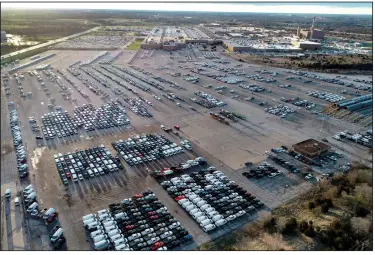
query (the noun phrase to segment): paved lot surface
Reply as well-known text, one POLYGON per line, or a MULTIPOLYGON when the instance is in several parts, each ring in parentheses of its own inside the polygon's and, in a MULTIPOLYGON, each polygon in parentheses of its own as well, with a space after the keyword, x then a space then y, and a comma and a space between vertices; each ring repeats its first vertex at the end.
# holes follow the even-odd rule
MULTIPOLYGON (((147 118, 138 115, 127 109, 131 125, 123 129, 115 128, 87 133, 80 130, 78 135, 50 141, 36 142, 35 136, 40 134, 33 132, 28 122, 30 116, 35 116, 39 123, 42 115, 49 112, 47 105, 49 98, 41 88, 35 76, 31 77, 26 74, 23 83, 25 92, 32 91, 33 97, 25 99, 20 98, 14 79, 10 81, 12 94, 8 99, 15 102, 21 123, 22 132, 30 166, 30 178, 19 183, 18 189, 30 182, 36 187, 38 200, 42 208, 54 207, 59 213, 59 220, 64 232, 69 250, 91 250, 80 220, 82 216, 108 207, 108 205, 149 189, 153 191, 168 208, 172 214, 193 235, 195 243, 181 249, 189 249, 216 238, 257 218, 260 212, 242 218, 211 234, 204 233, 196 223, 173 201, 156 181, 148 175, 148 171, 157 170, 200 156, 204 157, 230 178, 264 202, 267 211, 309 190, 313 185, 302 178, 289 173, 284 168, 285 176, 250 181, 242 175, 245 162, 250 161, 257 163, 266 159, 265 151, 283 145, 290 146, 295 143, 308 138, 322 139, 327 138, 334 149, 352 158, 369 164, 366 149, 347 143, 337 142, 330 138, 336 132, 346 129, 350 131, 366 130, 358 125, 331 118, 323 122, 310 112, 304 109, 297 109, 297 113, 284 119, 264 112, 264 107, 252 102, 246 101, 242 99, 254 95, 256 102, 265 101, 273 105, 273 99, 279 102, 280 97, 299 97, 313 102, 322 107, 328 103, 306 95, 306 91, 317 89, 333 93, 342 87, 336 85, 319 83, 301 84, 284 79, 289 76, 283 69, 277 69, 281 74, 277 78, 281 84, 292 84, 295 88, 290 90, 278 88, 275 84, 261 83, 247 79, 247 83, 257 84, 271 90, 272 93, 252 93, 235 85, 225 85, 241 96, 237 99, 231 99, 229 93, 219 94, 215 90, 202 87, 209 84, 217 87, 225 83, 200 75, 199 84, 188 83, 182 77, 172 77, 169 73, 189 73, 189 70, 197 67, 191 62, 183 61, 181 55, 188 54, 195 61, 213 62, 203 58, 201 52, 184 49, 185 53, 172 52, 172 60, 168 52, 156 51, 151 58, 138 53, 132 64, 180 85, 185 90, 179 90, 163 83, 165 89, 184 99, 180 107, 163 96, 161 101, 154 100, 153 95, 164 93, 139 80, 139 83, 151 88, 151 92, 144 92, 130 84, 126 84, 137 91, 139 95, 152 102, 153 106, 145 106, 155 117, 147 118), (133 167, 126 165, 124 170, 65 186, 61 182, 53 158, 53 154, 71 152, 77 149, 85 149, 103 144, 115 154, 110 142, 126 139, 135 134, 159 132, 161 124, 171 127, 178 124, 181 128, 179 136, 163 133, 177 144, 182 139, 189 139, 192 143, 193 151, 139 166, 133 167), (228 103, 223 109, 236 111, 246 116, 247 120, 225 125, 209 117, 209 110, 189 100, 197 90, 208 93, 228 103), (190 110, 188 106, 193 106, 197 111, 190 110)), ((68 87, 76 101, 64 100, 60 93, 60 87, 41 74, 57 105, 71 114, 75 106, 90 103, 97 107, 107 101, 96 95, 79 80, 65 70, 69 65, 79 60, 86 60, 96 55, 100 51, 50 51, 58 54, 45 63, 51 63, 54 69, 59 69, 80 87, 90 98, 83 98, 74 88, 61 78, 62 83, 68 87)), ((2 98, 2 135, 7 139, 2 139, 2 168, 1 175, 3 184, 17 181, 17 172, 9 123, 9 113, 7 109, 7 98, 2 98)), ((28 219, 31 235, 24 244, 34 250, 49 249, 46 228, 38 222, 28 219)), ((115 95, 112 89, 118 86, 128 97, 135 98, 135 95, 107 78, 107 83, 111 88, 104 87, 84 72, 82 76, 110 95, 110 98, 119 98, 128 107, 123 100, 123 96, 115 95)), ((135 51, 125 51, 114 63, 135 72, 126 63, 135 51)), ((245 65, 240 68, 251 75, 259 66, 245 65)), ((94 64, 103 74, 112 75, 98 64, 94 64)), ((2 217, 2 229, 7 229, 7 218, 2 217)), ((7 234, 2 236, 2 243, 9 243, 7 234)), ((87 68, 99 75, 105 77, 91 67, 87 68)))

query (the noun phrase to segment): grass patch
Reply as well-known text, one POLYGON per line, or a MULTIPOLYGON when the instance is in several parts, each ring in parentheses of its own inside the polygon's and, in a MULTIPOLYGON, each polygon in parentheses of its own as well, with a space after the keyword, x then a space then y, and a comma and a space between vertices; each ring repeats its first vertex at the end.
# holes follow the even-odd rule
POLYGON ((9 57, 7 59, 1 60, 1 66, 3 66, 5 64, 9 64, 15 60, 17 59, 21 60, 32 56, 37 55, 44 52, 48 50, 48 47, 43 47, 41 48, 40 48, 25 52, 24 53, 9 57))
POLYGON ((129 50, 139 50, 141 48, 141 44, 143 40, 136 40, 132 42, 127 48, 129 50))

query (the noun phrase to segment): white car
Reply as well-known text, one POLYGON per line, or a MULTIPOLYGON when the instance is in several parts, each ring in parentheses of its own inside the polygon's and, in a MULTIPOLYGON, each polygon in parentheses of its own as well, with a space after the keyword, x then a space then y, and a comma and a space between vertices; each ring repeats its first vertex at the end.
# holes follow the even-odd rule
POLYGON ((226 219, 227 221, 231 221, 237 218, 235 215, 229 215, 226 219))
POLYGON ((243 210, 241 210, 236 213, 236 217, 239 217, 247 213, 243 210))

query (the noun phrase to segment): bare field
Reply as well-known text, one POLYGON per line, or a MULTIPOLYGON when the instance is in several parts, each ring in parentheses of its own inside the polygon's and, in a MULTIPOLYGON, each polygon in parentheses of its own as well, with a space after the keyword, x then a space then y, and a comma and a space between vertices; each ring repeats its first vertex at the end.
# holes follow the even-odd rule
MULTIPOLYGON (((304 109, 297 109, 297 113, 284 119, 264 112, 263 106, 242 99, 253 95, 257 101, 266 101, 272 104, 274 98, 279 102, 280 97, 298 96, 322 106, 327 105, 326 101, 306 96, 306 91, 317 89, 333 93, 342 87, 330 84, 301 84, 284 80, 289 75, 280 69, 279 83, 289 83, 296 87, 293 91, 279 88, 274 84, 262 83, 246 79, 250 82, 272 90, 272 93, 252 93, 235 85, 225 84, 230 89, 234 89, 241 98, 231 99, 228 94, 221 95, 214 90, 202 87, 206 85, 221 86, 222 82, 200 75, 200 80, 198 84, 189 83, 181 77, 172 77, 169 73, 178 72, 189 73, 189 69, 185 70, 178 66, 184 66, 191 69, 197 67, 191 62, 179 62, 176 51, 172 53, 173 60, 168 52, 156 51, 153 56, 141 59, 137 57, 131 64, 176 83, 187 90, 179 90, 163 83, 165 89, 184 99, 180 107, 165 97, 160 101, 154 99, 153 94, 159 95, 164 92, 151 87, 152 92, 145 92, 129 84, 139 95, 152 102, 153 106, 147 105, 147 109, 153 114, 154 118, 147 118, 137 115, 128 108, 127 112, 132 126, 120 129, 116 128, 88 133, 81 131, 77 136, 45 141, 39 147, 28 122, 30 116, 36 117, 39 123, 42 115, 48 112, 48 98, 35 77, 25 76, 24 89, 33 93, 31 98, 24 99, 20 97, 14 80, 11 80, 11 93, 7 101, 14 101, 21 121, 22 132, 29 155, 30 171, 29 179, 22 182, 24 186, 28 181, 35 185, 40 203, 45 207, 54 207, 59 213, 59 219, 63 228, 69 250, 90 250, 81 221, 82 216, 107 207, 110 204, 151 188, 172 214, 193 236, 197 244, 202 244, 217 237, 226 231, 208 235, 173 201, 156 181, 147 174, 147 169, 154 170, 173 165, 198 156, 204 157, 230 178, 256 196, 269 208, 273 208, 295 197, 311 188, 312 184, 292 174, 285 174, 282 178, 259 181, 250 181, 241 175, 245 162, 250 161, 257 163, 266 159, 265 151, 283 145, 290 146, 307 138, 328 139, 332 147, 355 160, 367 162, 369 157, 365 153, 365 149, 334 141, 330 138, 334 133, 345 129, 355 131, 364 129, 356 125, 332 118, 323 122, 310 112, 304 109), (125 166, 124 170, 97 178, 76 183, 71 183, 66 187, 62 184, 53 159, 54 154, 61 153, 103 145, 114 152, 111 142, 127 138, 135 134, 154 132, 161 133, 160 124, 172 127, 177 124, 181 127, 180 136, 165 134, 168 138, 177 143, 182 139, 189 139, 193 145, 193 153, 189 152, 153 163, 135 167, 125 166), (197 90, 206 92, 228 103, 223 109, 234 110, 246 116, 247 120, 225 125, 210 117, 209 112, 219 109, 207 109, 189 100, 197 90), (168 69, 155 68, 168 65, 168 69), (188 106, 193 106, 197 111, 192 111, 188 106), (287 183, 289 188, 284 188, 287 183)), ((59 87, 55 82, 45 81, 57 105, 71 113, 75 106, 90 103, 97 107, 106 102, 83 85, 81 81, 65 70, 69 65, 79 60, 83 61, 97 55, 99 51, 54 51, 57 55, 53 58, 43 62, 62 71, 84 91, 90 98, 84 98, 70 85, 62 79, 64 83, 78 100, 74 103, 63 99, 59 92, 59 87)), ((84 72, 82 76, 109 94, 111 98, 123 98, 113 93, 112 88, 119 87, 115 82, 106 79, 111 88, 104 87, 84 72)), ((122 54, 113 64, 135 71, 128 66, 127 61, 135 52, 124 50, 122 54)), ((250 74, 254 74, 255 66, 244 65, 241 69, 250 74)), ((258 214, 253 214, 245 221, 239 221, 238 226, 243 226, 250 220, 255 220, 258 214)), ((197 56, 197 61, 212 62, 203 58, 201 52, 189 52, 197 56)), ((2 159, 2 166, 12 166, 12 158, 2 159)), ((137 96, 123 88, 119 88, 129 97, 135 98, 137 96)), ((2 118, 9 118, 9 113, 2 109, 2 118)), ((100 69, 104 74, 111 75, 108 71, 100 69)), ((6 144, 2 144, 2 151, 6 151, 6 144)), ((2 130, 10 127, 3 123, 2 130)), ((17 174, 17 169, 12 168, 13 174, 17 174)), ((228 67, 240 63, 234 61, 228 67)), ((32 249, 38 249, 38 246, 32 245, 32 249)), ((2 106, 6 99, 2 96, 2 106)), ((101 66, 94 63, 95 68, 101 66)))

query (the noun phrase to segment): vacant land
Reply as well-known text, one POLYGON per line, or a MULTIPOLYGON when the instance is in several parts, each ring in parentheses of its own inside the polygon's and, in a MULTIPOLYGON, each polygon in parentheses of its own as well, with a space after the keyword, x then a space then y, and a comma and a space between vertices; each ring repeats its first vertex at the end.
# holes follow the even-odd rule
POLYGON ((280 67, 285 68, 295 68, 309 70, 315 70, 317 71, 328 72, 357 73, 368 74, 372 73, 372 68, 373 64, 371 56, 363 55, 345 55, 341 56, 331 55, 308 55, 308 54, 303 57, 283 57, 277 56, 273 57, 267 56, 260 56, 248 54, 243 54, 231 53, 229 55, 238 60, 251 63, 266 64, 270 66, 280 67))
POLYGON ((372 250, 372 212, 373 207, 372 198, 372 169, 358 167, 346 175, 339 173, 334 175, 332 179, 321 181, 318 186, 306 194, 291 202, 274 209, 271 214, 260 221, 249 225, 231 235, 201 246, 200 250, 372 250))
POLYGON ((141 46, 141 44, 143 40, 136 40, 132 42, 127 48, 129 50, 139 50, 141 46))

